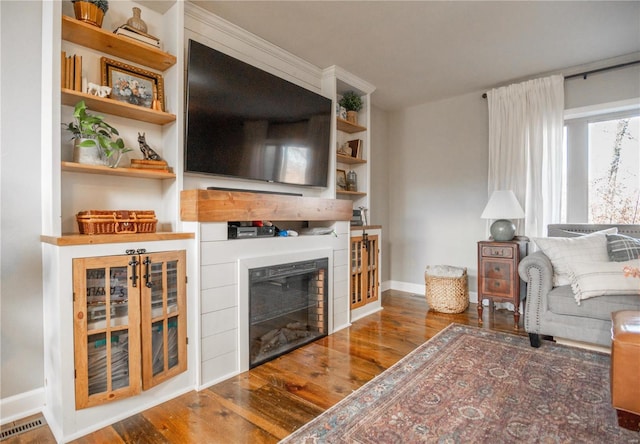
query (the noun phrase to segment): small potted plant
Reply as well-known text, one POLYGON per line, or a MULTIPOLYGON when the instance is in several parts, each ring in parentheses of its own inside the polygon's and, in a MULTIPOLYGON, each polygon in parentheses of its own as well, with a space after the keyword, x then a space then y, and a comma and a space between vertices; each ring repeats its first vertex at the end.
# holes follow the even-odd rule
POLYGON ((73 117, 73 122, 67 123, 63 123, 63 127, 71 133, 74 141, 74 162, 88 164, 110 166, 116 168, 121 159, 123 154, 132 150, 126 147, 122 138, 117 138, 114 142, 113 137, 119 135, 118 131, 112 126, 104 121, 102 116, 88 114, 85 101, 80 101, 75 105, 73 117))
POLYGON ((101 28, 104 16, 108 10, 109 6, 107 0, 71 0, 73 4, 76 19, 101 28))
POLYGON ((346 91, 343 95, 339 102, 339 105, 347 110, 347 121, 352 123, 357 124, 358 120, 358 113, 362 108, 363 105, 361 97, 353 91, 346 91))

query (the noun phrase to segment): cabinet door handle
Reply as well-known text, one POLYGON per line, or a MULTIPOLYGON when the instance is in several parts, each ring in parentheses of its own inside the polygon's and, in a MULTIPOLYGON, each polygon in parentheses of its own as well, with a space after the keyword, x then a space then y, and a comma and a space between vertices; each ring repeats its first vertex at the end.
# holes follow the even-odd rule
POLYGON ((137 256, 132 256, 131 261, 130 260, 129 264, 131 267, 131 275, 130 279, 132 280, 132 285, 133 287, 137 287, 137 283, 138 277, 137 272, 137 268, 139 264, 138 259, 137 261, 137 256))
POLYGON ((144 274, 145 281, 145 285, 147 288, 151 288, 152 286, 150 270, 150 267, 151 261, 148 256, 147 256, 143 262, 144 265, 145 263, 145 276, 144 274))

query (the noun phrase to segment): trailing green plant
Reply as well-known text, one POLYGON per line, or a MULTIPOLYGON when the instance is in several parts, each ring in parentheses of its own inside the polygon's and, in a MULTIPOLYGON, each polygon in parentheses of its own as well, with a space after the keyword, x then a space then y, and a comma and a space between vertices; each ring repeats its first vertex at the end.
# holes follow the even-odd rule
POLYGON ((109 8, 108 1, 106 0, 70 0, 73 2, 71 3, 82 2, 92 3, 94 4, 106 14, 109 8))
POLYGON ((346 91, 343 95, 338 104, 343 107, 348 111, 355 111, 357 112, 361 110, 363 105, 361 97, 353 91, 346 91))
POLYGON ((103 117, 98 115, 94 115, 87 112, 87 108, 83 99, 74 106, 73 122, 62 124, 65 129, 72 133, 72 139, 80 139, 79 147, 98 147, 103 151, 108 159, 117 153, 117 162, 123 154, 133 150, 126 147, 122 138, 118 137, 114 141, 112 137, 119 136, 118 130, 106 122, 103 117))

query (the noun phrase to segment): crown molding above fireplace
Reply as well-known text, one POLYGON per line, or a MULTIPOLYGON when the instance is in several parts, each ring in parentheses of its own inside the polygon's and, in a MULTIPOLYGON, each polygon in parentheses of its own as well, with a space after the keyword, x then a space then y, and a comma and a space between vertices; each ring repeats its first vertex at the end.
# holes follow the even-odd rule
POLYGON ((238 191, 192 189, 181 191, 181 208, 180 212, 182 221, 205 222, 250 221, 257 220, 284 221, 349 221, 352 216, 352 202, 347 200, 330 199, 238 191))

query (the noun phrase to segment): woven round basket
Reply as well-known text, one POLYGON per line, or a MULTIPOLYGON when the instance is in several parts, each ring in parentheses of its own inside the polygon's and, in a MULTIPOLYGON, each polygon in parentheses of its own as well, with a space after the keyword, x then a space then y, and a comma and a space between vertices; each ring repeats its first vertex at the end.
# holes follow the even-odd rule
POLYGON ((467 268, 463 268, 462 276, 458 277, 445 277, 428 274, 430 273, 425 271, 425 290, 426 300, 430 310, 443 313, 460 313, 466 310, 469 305, 467 268))

